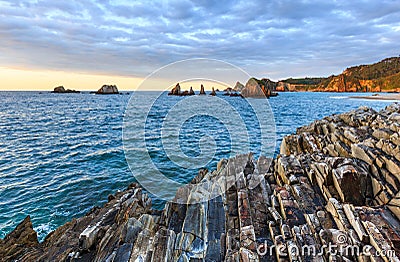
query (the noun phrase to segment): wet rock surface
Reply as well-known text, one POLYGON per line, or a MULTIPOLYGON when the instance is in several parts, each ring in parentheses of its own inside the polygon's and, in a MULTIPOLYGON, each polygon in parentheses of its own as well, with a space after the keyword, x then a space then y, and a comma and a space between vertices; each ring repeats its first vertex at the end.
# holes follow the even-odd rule
POLYGON ((167 203, 163 211, 151 210, 151 201, 138 185, 133 184, 125 191, 109 197, 109 201, 103 208, 95 208, 84 217, 75 219, 48 235, 43 243, 38 244, 29 217, 0 243, 1 261, 229 261, 399 261, 400 253, 400 153, 399 123, 400 105, 394 104, 379 112, 365 107, 345 114, 330 116, 298 129, 296 134, 285 137, 281 146, 281 153, 275 160, 264 157, 255 160, 251 154, 221 160, 214 171, 201 170, 191 183, 179 189, 173 202, 167 203), (317 252, 295 252, 306 247, 317 252), (335 245, 337 249, 330 252, 325 246, 335 245), (345 252, 350 248, 360 252, 345 252), (368 248, 368 253, 363 253, 363 248, 368 248))

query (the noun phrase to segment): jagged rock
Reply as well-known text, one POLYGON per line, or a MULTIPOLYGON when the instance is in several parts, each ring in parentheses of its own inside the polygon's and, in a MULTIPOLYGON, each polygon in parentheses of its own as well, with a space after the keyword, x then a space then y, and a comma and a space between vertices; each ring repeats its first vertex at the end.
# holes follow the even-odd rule
POLYGON ((206 94, 204 88, 205 87, 201 84, 200 92, 199 95, 205 95, 206 94))
POLYGON ((80 248, 87 251, 88 250, 96 243, 97 237, 100 229, 98 226, 94 225, 95 226, 89 226, 80 234, 79 239, 79 244, 80 248))
POLYGON ((190 96, 195 95, 195 94, 192 87, 191 86, 189 91, 185 90, 186 91, 181 91, 181 88, 179 83, 177 83, 175 87, 168 93, 169 97, 170 95, 179 96, 190 96))
POLYGON ((374 150, 362 144, 352 144, 351 147, 352 152, 352 156, 355 158, 360 159, 371 165, 372 165, 375 160, 377 156, 377 152, 373 152, 377 150, 374 150))
POLYGON ((371 187, 371 180, 368 174, 368 170, 364 169, 362 166, 357 163, 348 161, 340 164, 337 168, 333 169, 333 181, 336 189, 340 197, 343 202, 349 202, 357 205, 361 205, 365 204, 367 198, 371 187))
POLYGON ((175 87, 167 94, 170 95, 180 95, 181 93, 181 88, 179 83, 177 83, 175 87))
POLYGON ((245 86, 241 83, 239 81, 237 82, 236 83, 233 89, 231 89, 237 92, 241 92, 244 88, 245 86))
POLYGON ((152 261, 156 262, 161 261, 169 262, 173 259, 174 245, 175 245, 176 235, 174 231, 163 228, 161 228, 156 234, 154 240, 154 247, 152 257, 152 261))
POLYGON ((400 220, 400 193, 396 193, 398 194, 393 198, 391 200, 388 204, 388 207, 399 220, 400 220))
POLYGON ((1 261, 8 261, 14 259, 15 257, 19 257, 25 253, 33 250, 39 246, 39 243, 37 237, 37 233, 33 229, 32 223, 30 217, 31 216, 27 216, 15 229, 2 240, 0 240, 0 259, 5 259, 1 261))
POLYGON ((241 95, 244 97, 264 98, 268 98, 272 96, 276 96, 279 94, 273 92, 271 91, 276 89, 276 83, 268 79, 263 79, 259 80, 255 78, 250 78, 243 89, 242 88, 241 95))
POLYGON ((210 94, 212 96, 216 96, 216 90, 215 92, 214 87, 212 87, 212 90, 210 94))
POLYGON ((262 98, 266 98, 266 94, 263 91, 255 78, 252 78, 248 80, 244 89, 242 89, 241 94, 244 97, 251 97, 262 98))
POLYGON ((389 253, 392 249, 391 245, 387 242, 379 230, 374 224, 369 221, 364 221, 363 224, 370 237, 370 242, 372 246, 378 250, 386 262, 387 261, 399 261, 398 258, 392 256, 386 255, 384 254, 389 254, 389 253))
POLYGON ((98 94, 119 94, 119 93, 118 89, 116 85, 104 85, 95 93, 98 94))
POLYGON ((192 87, 190 87, 189 95, 195 95, 195 92, 194 92, 192 87))

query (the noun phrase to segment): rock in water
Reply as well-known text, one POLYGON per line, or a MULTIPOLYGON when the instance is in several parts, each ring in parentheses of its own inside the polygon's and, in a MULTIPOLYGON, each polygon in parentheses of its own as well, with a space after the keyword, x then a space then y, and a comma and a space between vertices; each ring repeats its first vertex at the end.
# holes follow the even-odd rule
POLYGON ((195 95, 195 92, 194 92, 192 87, 190 87, 189 95, 195 95))
POLYGON ((201 84, 201 87, 199 95, 206 95, 203 84, 201 84))
POLYGON ((192 87, 190 87, 190 91, 184 90, 186 91, 181 91, 181 88, 178 82, 175 87, 168 93, 168 95, 181 96, 191 96, 195 94, 192 87))
POLYGON ((212 88, 212 92, 209 94, 212 96, 216 96, 216 92, 213 86, 212 88))
POLYGON ((167 94, 170 95, 180 95, 181 93, 181 88, 179 83, 177 83, 175 87, 167 94))
POLYGON ((233 90, 237 92, 241 92, 245 87, 243 84, 238 81, 233 89, 233 90))
POLYGON ((80 91, 73 90, 69 89, 65 89, 64 86, 58 86, 57 88, 56 86, 52 92, 53 93, 80 93, 80 91))
POLYGON ((104 85, 95 93, 98 94, 119 94, 119 92, 116 85, 104 85))
POLYGON ((245 97, 246 97, 265 98, 266 96, 258 82, 255 78, 252 78, 248 80, 245 87, 241 92, 242 96, 245 97))
POLYGON ((53 92, 56 93, 65 93, 66 91, 64 87, 65 86, 57 86, 59 87, 55 87, 53 92))
POLYGON ((272 96, 277 96, 278 94, 271 91, 276 89, 276 87, 277 83, 274 82, 269 79, 264 78, 260 80, 259 80, 255 78, 250 78, 246 84, 245 88, 241 90, 241 95, 244 97, 264 98, 268 98, 272 96))

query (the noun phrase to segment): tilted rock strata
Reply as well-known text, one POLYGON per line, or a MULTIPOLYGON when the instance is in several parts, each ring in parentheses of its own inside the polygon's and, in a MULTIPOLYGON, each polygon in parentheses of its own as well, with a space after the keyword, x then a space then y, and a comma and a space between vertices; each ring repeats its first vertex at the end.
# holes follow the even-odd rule
MULTIPOLYGON (((102 208, 96 208, 86 216, 68 223, 49 235, 42 244, 9 234, 0 244, 0 256, 11 243, 16 246, 9 259, 19 259, 23 261, 51 260, 64 261, 399 261, 400 251, 400 206, 399 185, 400 169, 398 149, 400 144, 400 105, 392 105, 380 112, 365 108, 339 115, 330 116, 298 129, 296 134, 285 137, 281 147, 281 154, 274 160, 262 157, 255 161, 251 154, 220 161, 215 172, 200 171, 191 183, 179 189, 173 202, 167 204, 162 212, 151 211, 149 198, 134 184, 126 191, 110 197, 110 201, 102 208), (371 256, 349 252, 328 252, 323 247, 329 244, 336 245, 342 249, 357 247, 361 252, 363 247, 370 247, 370 253, 375 255, 377 251, 391 255, 371 256), (316 253, 299 253, 304 246, 315 247, 316 253), (278 249, 269 249, 273 244, 278 249)), ((28 235, 33 231, 27 226, 28 235)))
POLYGON ((4 238, 4 240, 0 240, 0 261, 5 261, 9 258, 15 258, 23 256, 27 252, 34 252, 39 247, 39 243, 37 237, 37 233, 33 229, 32 223, 30 218, 28 215, 13 231, 4 238))
MULTIPOLYGON (((357 170, 364 169, 356 174, 366 173, 367 181, 363 180, 370 188, 364 188, 361 193, 364 195, 365 205, 385 205, 400 219, 399 191, 400 185, 400 105, 393 104, 385 109, 378 113, 372 109, 365 107, 359 108, 358 110, 335 116, 327 117, 306 127, 299 128, 296 135, 285 137, 282 143, 281 150, 281 154, 294 154, 305 153, 313 156, 336 157, 350 158, 354 161, 358 161, 357 170)), ((335 172, 332 176, 334 182, 344 178, 339 174, 335 172)), ((343 201, 347 192, 342 192, 338 188, 337 190, 343 201)), ((362 182, 359 177, 356 182, 362 182)), ((354 195, 355 191, 347 194, 354 195)), ((353 184, 354 189, 358 186, 353 184)), ((347 173, 352 174, 349 170, 347 173)))
POLYGON ((107 258, 120 256, 125 244, 133 241, 140 236, 137 234, 143 230, 152 230, 156 222, 157 216, 151 214, 151 201, 146 194, 142 194, 142 189, 133 183, 127 190, 114 196, 109 196, 109 201, 103 208, 95 207, 87 214, 84 217, 72 220, 51 233, 46 237, 43 243, 38 244, 36 236, 28 238, 15 237, 15 231, 18 235, 22 234, 20 228, 26 228, 28 233, 33 236, 30 220, 27 219, 3 240, 0 240, 0 261, 13 261, 18 259, 20 261, 74 261, 74 259, 79 257, 80 261, 106 261, 107 258), (18 247, 18 251, 10 254, 9 249, 10 243, 18 247))

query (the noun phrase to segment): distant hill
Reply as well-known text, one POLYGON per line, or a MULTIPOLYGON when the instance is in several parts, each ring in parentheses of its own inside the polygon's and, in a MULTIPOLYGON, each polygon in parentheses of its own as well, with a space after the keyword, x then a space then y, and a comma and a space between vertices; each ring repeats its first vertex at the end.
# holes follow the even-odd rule
POLYGON ((301 78, 295 79, 291 78, 280 81, 276 84, 274 91, 304 91, 327 92, 400 92, 400 57, 391 57, 370 65, 361 65, 347 68, 342 74, 336 76, 334 75, 328 77, 314 78, 301 78))

